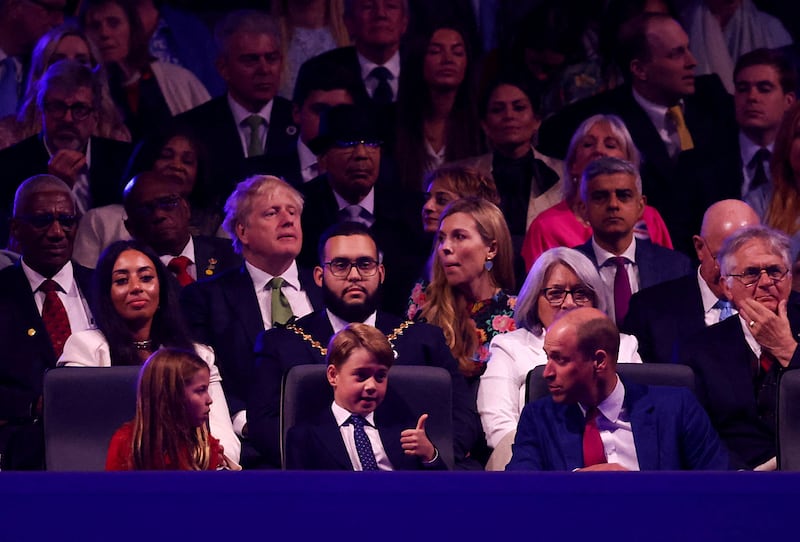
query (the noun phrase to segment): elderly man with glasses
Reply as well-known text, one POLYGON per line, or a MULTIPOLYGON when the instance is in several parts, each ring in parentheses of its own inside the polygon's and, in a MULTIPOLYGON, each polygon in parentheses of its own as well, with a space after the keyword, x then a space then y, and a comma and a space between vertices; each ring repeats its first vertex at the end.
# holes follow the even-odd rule
POLYGON ((301 318, 285 327, 274 328, 261 334, 256 344, 256 364, 247 404, 249 433, 254 445, 268 460, 272 467, 280 468, 279 421, 282 377, 291 367, 304 364, 326 364, 326 349, 332 336, 351 322, 360 322, 376 327, 388 337, 395 354, 394 364, 441 366, 451 374, 453 386, 454 428, 456 460, 463 469, 472 464, 465 457, 478 435, 478 421, 473 399, 439 328, 428 324, 406 321, 378 309, 385 273, 380 251, 369 229, 362 223, 347 221, 332 226, 324 232, 319 242, 319 264, 314 270, 314 281, 321 287, 325 308, 301 318))
POLYGON ((708 412, 713 424, 730 450, 732 467, 759 470, 773 470, 775 466, 775 414, 777 383, 781 372, 788 368, 800 367, 800 352, 797 347, 797 334, 800 329, 800 297, 792 292, 791 265, 789 254, 789 240, 784 234, 762 226, 752 226, 737 231, 724 242, 717 256, 721 271, 723 292, 738 310, 738 318, 731 318, 700 331, 679 348, 677 359, 693 368, 698 380, 698 396, 708 412))
MULTIPOLYGON (((79 212, 83 213, 90 208, 121 202, 123 173, 131 152, 131 144, 93 136, 97 123, 97 110, 101 95, 99 74, 76 61, 62 60, 50 66, 39 82, 37 105, 42 114, 42 132, 0 152, 0 171, 3 171, 4 180, 0 194, 0 206, 6 214, 11 207, 14 190, 26 179, 37 174, 49 174, 58 177, 70 187, 75 197, 79 212)), ((5 241, 5 232, 0 231, 0 241, 5 241)))

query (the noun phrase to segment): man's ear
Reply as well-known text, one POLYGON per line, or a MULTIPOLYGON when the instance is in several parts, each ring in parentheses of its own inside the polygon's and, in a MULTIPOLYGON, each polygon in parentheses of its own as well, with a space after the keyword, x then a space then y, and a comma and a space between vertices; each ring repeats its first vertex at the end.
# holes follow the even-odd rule
POLYGON ((593 360, 595 367, 595 371, 600 372, 606 372, 609 368, 610 356, 605 350, 599 349, 594 352, 593 360))
POLYGON ((321 266, 315 266, 313 270, 313 276, 315 284, 319 287, 323 287, 323 277, 324 271, 321 266))
POLYGON ((733 302, 732 292, 729 283, 729 278, 722 276, 719 283, 721 287, 723 295, 730 301, 733 302))
POLYGON ((696 252, 698 260, 702 262, 703 261, 705 242, 703 238, 695 234, 692 238, 694 248, 696 252))
POLYGON ((299 125, 300 123, 300 112, 301 108, 298 104, 292 103, 292 116, 294 124, 299 125))
POLYGON ((644 81, 648 79, 648 75, 645 68, 646 64, 639 59, 632 59, 629 65, 630 72, 633 78, 640 81, 644 81))
POLYGON ((383 265, 384 264, 379 264, 378 270, 379 282, 382 285, 385 279, 385 269, 383 265))

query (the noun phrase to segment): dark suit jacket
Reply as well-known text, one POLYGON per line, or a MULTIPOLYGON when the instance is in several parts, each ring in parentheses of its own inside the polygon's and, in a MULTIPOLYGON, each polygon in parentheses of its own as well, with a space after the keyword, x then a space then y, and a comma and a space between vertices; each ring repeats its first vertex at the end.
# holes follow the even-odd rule
MULTIPOLYGON (((739 317, 731 317, 722 322, 703 329, 684 342, 679 343, 675 361, 690 366, 696 373, 696 393, 709 415, 714 426, 731 452, 731 465, 736 468, 752 468, 776 456, 775 429, 774 424, 765 423, 759 416, 759 406, 754 388, 753 364, 756 358, 746 341, 739 317)), ((800 329, 800 303, 797 296, 792 297, 789 304, 790 319, 795 337, 800 329)), ((800 347, 792 357, 790 368, 800 367, 800 347)), ((776 375, 772 375, 771 382, 777 381, 776 375)), ((776 366, 772 371, 780 371, 776 366)), ((774 403, 769 406, 774 410, 774 403)))
POLYGON ((238 182, 250 175, 259 173, 282 176, 286 164, 296 152, 297 127, 293 123, 290 101, 280 97, 274 97, 264 156, 246 159, 236 124, 227 101, 227 95, 222 95, 175 117, 175 123, 192 131, 204 145, 209 155, 209 172, 212 188, 212 196, 218 203, 222 204, 238 182))
MULTIPOLYGON (((216 355, 216 362, 223 380, 223 386, 231 414, 244 410, 247 394, 253 371, 254 347, 257 338, 265 329, 252 280, 243 263, 239 268, 230 269, 208 280, 201 280, 182 289, 180 299, 187 323, 194 339, 213 348, 216 355)), ((315 310, 322 306, 321 292, 314 282, 309 270, 300 269, 300 283, 315 310)))
MULTIPOLYGON (((681 253, 654 244, 648 240, 636 239, 635 256, 639 279, 639 290, 644 289, 657 284, 688 275, 692 272, 689 259, 681 253)), ((588 257, 599 268, 592 246, 591 237, 587 242, 574 248, 588 257)))
POLYGON ((671 159, 651 120, 635 100, 630 85, 625 85, 578 102, 567 107, 544 122, 539 131, 539 150, 549 156, 563 157, 573 134, 580 122, 597 113, 616 114, 623 119, 642 157, 641 173, 643 184, 643 192, 648 198, 648 203, 658 209, 669 229, 675 248, 694 258, 691 236, 700 229, 703 214, 709 205, 722 199, 731 198, 738 199, 741 195, 741 177, 737 142, 738 128, 735 122, 732 97, 725 91, 716 75, 696 77, 696 93, 685 98, 685 119, 695 146, 692 150, 679 153, 675 160, 671 159))
MULTIPOLYGON (((358 60, 356 48, 351 45, 330 50, 311 58, 303 63, 298 72, 297 80, 304 80, 309 77, 307 73, 319 72, 324 73, 338 73, 342 86, 352 90, 354 102, 358 105, 368 105, 375 107, 363 81, 361 73, 361 66, 358 60)), ((395 132, 396 103, 379 107, 376 113, 378 117, 378 124, 387 149, 394 148, 395 132)), ((402 72, 403 57, 401 53, 401 70, 402 72)))
MULTIPOLYGON (((0 218, 0 235, 4 247, 8 237, 7 220, 11 215, 15 191, 22 182, 35 175, 47 173, 50 157, 40 135, 34 135, 0 152, 0 207, 2 214, 0 218)), ((122 202, 122 191, 125 180, 122 176, 133 147, 128 143, 96 137, 91 137, 91 166, 89 170, 89 187, 93 208, 122 202)))
POLYGON ((690 274, 683 277, 665 282, 639 291, 631 297, 629 308, 622 330, 626 333, 635 335, 639 344, 638 351, 644 362, 672 363, 674 347, 679 339, 684 339, 705 328, 705 318, 700 290, 696 274, 690 274))
MULTIPOLYGON (((676 387, 642 386, 626 381, 624 407, 629 414, 639 466, 640 470, 724 470, 728 468, 728 454, 703 409, 689 390, 676 387)), ((521 414, 513 448, 513 456, 505 470, 541 470, 570 471, 584 466, 582 444, 585 421, 579 406, 575 404, 557 404, 550 396, 525 406, 521 414)))
MULTIPOLYGON (((286 449, 288 470, 353 470, 341 433, 331 410, 328 408, 313 422, 295 426, 288 431, 286 449)), ((446 466, 441 457, 428 466, 423 466, 419 459, 405 454, 401 446, 400 435, 403 430, 415 428, 416 422, 414 417, 408 413, 395 411, 384 402, 376 410, 374 420, 379 432, 384 449, 395 470, 446 470, 446 466)))
MULTIPOLYGON (((275 328, 259 334, 256 346, 256 365, 247 402, 249 435, 256 448, 274 465, 280 466, 280 453, 279 436, 281 389, 283 377, 291 367, 303 364, 323 364, 327 362, 319 347, 326 347, 334 332, 325 310, 321 310, 299 319, 295 325, 312 338, 314 344, 289 328, 275 328)), ((475 403, 439 328, 423 323, 414 323, 408 327, 392 342, 397 355, 394 363, 406 365, 425 365, 442 367, 450 372, 453 383, 454 434, 456 461, 464 458, 476 439, 479 432, 475 403)), ((401 325, 402 320, 387 313, 377 312, 376 327, 388 335, 401 325)))
MULTIPOLYGON (((375 186, 375 222, 370 229, 383 253, 386 272, 386 279, 382 289, 382 309, 397 315, 405 313, 409 294, 431 250, 430 243, 425 243, 419 218, 421 207, 415 199, 406 194, 400 193, 383 184, 383 179, 379 179, 375 186)), ((304 184, 301 188, 305 203, 302 215, 303 247, 298 260, 302 265, 309 267, 318 265, 317 247, 320 237, 327 228, 339 221, 339 212, 335 197, 327 178, 323 175, 304 184)))
POLYGON ((198 280, 211 277, 233 268, 239 268, 242 264, 242 258, 234 252, 231 240, 216 237, 202 236, 193 236, 195 255, 195 263, 197 270, 197 276, 198 280))
MULTIPOLYGON (((0 348, 4 354, 0 358, 0 420, 9 421, 7 425, 0 427, 0 451, 6 452, 5 445, 16 431, 31 424, 34 420, 33 407, 42 395, 44 371, 55 367, 57 359, 34 298, 30 285, 19 262, 0 271, 0 348)), ((89 301, 92 292, 91 279, 93 271, 73 263, 74 275, 82 294, 89 301)), ((28 463, 28 458, 12 458, 11 463, 28 463)), ((10 458, 4 457, 5 465, 10 458)), ((35 462, 38 458, 29 458, 35 462)), ((43 456, 37 460, 43 461, 43 456)))

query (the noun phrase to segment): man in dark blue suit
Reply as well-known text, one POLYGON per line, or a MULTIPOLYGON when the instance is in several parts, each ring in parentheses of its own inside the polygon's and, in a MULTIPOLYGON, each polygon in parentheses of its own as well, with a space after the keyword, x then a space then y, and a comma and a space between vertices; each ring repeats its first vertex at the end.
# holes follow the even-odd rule
POLYGON ((688 37, 677 21, 664 14, 644 13, 625 24, 620 32, 617 60, 627 79, 624 85, 572 104, 545 121, 539 132, 539 150, 548 156, 563 157, 574 131, 583 120, 597 113, 615 114, 622 118, 642 156, 641 174, 648 203, 658 209, 664 218, 676 250, 693 256, 691 236, 698 231, 704 210, 717 200, 740 197, 740 165, 737 159, 738 145, 733 101, 716 74, 695 77, 696 61, 690 50, 688 37))
POLYGON ((689 390, 682 388, 642 386, 620 380, 616 372, 620 333, 611 320, 597 309, 579 308, 558 319, 547 331, 544 347, 548 360, 543 374, 552 395, 525 406, 521 415, 507 470, 725 470, 728 466, 728 455, 705 412, 689 390))
POLYGON ((749 205, 739 200, 723 200, 712 205, 705 213, 700 234, 693 237, 699 265, 697 273, 675 279, 641 290, 632 296, 629 308, 622 331, 635 335, 639 343, 638 351, 644 362, 672 363, 675 345, 680 341, 709 326, 717 323, 736 313, 722 291, 721 278, 717 255, 725 239, 739 229, 760 223, 758 216, 749 205))
POLYGON ((351 322, 367 323, 381 330, 389 339, 396 354, 395 364, 439 366, 449 370, 453 380, 455 460, 462 468, 475 465, 466 456, 477 438, 479 428, 474 401, 439 328, 423 323, 412 323, 377 309, 385 272, 376 243, 369 230, 359 223, 346 222, 332 226, 320 239, 319 264, 314 270, 314 280, 322 289, 326 308, 303 317, 287 327, 275 328, 259 335, 256 347, 256 366, 247 405, 250 436, 257 448, 276 467, 280 466, 279 425, 281 386, 283 376, 292 366, 304 364, 324 364, 327 343, 335 333, 351 322))
POLYGON ((42 407, 43 375, 47 369, 54 368, 69 334, 88 329, 93 321, 87 298, 90 288, 92 271, 71 262, 73 243, 77 227, 77 211, 74 197, 69 187, 58 178, 48 175, 39 175, 22 182, 16 193, 11 230, 20 247, 22 258, 14 265, 0 271, 0 348, 4 354, 0 358, 0 448, 3 469, 43 469, 44 449, 41 419, 42 407), (58 326, 57 319, 47 315, 63 314, 68 322, 66 328, 58 326))
MULTIPOLYGON (((295 260, 300 251, 303 233, 299 224, 303 203, 301 195, 283 180, 270 176, 255 176, 240 183, 226 204, 227 214, 222 225, 233 239, 234 249, 244 257, 244 264, 213 277, 190 284, 182 290, 180 299, 190 330, 197 341, 210 346, 214 349, 235 431, 245 439, 248 434, 247 391, 253 376, 254 345, 259 334, 277 324, 284 324, 293 317, 300 317, 322 307, 322 298, 309 270, 299 268, 295 260)), ((260 461, 248 446, 246 439, 243 443, 243 463, 247 463, 250 455, 255 465, 260 461)))
POLYGON ((789 256, 789 240, 784 234, 762 226, 752 226, 738 231, 726 240, 719 254, 723 292, 739 311, 738 315, 700 331, 679 346, 675 361, 691 366, 697 376, 697 395, 708 412, 712 422, 730 451, 732 465, 738 468, 773 471, 776 467, 776 415, 777 383, 783 371, 800 367, 800 350, 797 339, 800 328, 800 300, 791 290, 791 260, 789 256))
POLYGON ((626 315, 631 294, 653 285, 690 274, 691 270, 689 259, 682 254, 653 244, 648 240, 637 239, 634 235, 634 226, 641 217, 644 207, 639 172, 633 164, 617 158, 604 157, 589 163, 583 174, 580 188, 582 213, 593 229, 593 235, 586 243, 575 248, 589 257, 598 269, 600 276, 614 294, 609 314, 615 314, 617 323, 621 323, 626 315), (625 272, 623 276, 617 276, 620 271, 625 272))
POLYGON ((228 92, 176 117, 175 122, 193 132, 209 151, 209 174, 215 189, 214 195, 223 202, 238 181, 249 175, 263 173, 283 176, 288 167, 296 161, 297 127, 293 124, 291 102, 276 95, 279 89, 282 61, 279 30, 274 20, 264 12, 242 10, 230 13, 217 25, 216 34, 219 51, 217 67, 228 88, 228 92))

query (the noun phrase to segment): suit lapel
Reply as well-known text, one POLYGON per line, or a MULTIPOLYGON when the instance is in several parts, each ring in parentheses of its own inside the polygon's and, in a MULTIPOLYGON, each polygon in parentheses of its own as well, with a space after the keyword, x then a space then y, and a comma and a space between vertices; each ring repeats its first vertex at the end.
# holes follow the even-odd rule
POLYGON ((566 469, 572 469, 584 466, 583 457, 583 431, 585 423, 583 415, 578 404, 574 404, 563 407, 556 405, 553 411, 557 430, 558 443, 560 450, 559 456, 564 458, 566 469))
POLYGON ((237 315, 243 326, 250 341, 251 347, 255 344, 258 334, 265 330, 259 305, 255 294, 252 279, 243 263, 239 271, 226 275, 226 279, 222 285, 222 293, 231 309, 231 314, 237 315))
POLYGON ((660 464, 657 420, 654 415, 654 405, 648 396, 646 387, 636 385, 631 382, 625 382, 625 397, 624 401, 625 409, 629 414, 640 471, 653 470, 659 470, 660 464))
POLYGON ((646 240, 636 239, 635 256, 639 274, 639 290, 644 289, 656 283, 659 272, 655 258, 652 257, 652 252, 650 243, 646 240))
POLYGON ((19 261, 13 266, 13 273, 10 273, 7 285, 9 298, 16 299, 12 306, 21 308, 22 312, 18 315, 24 323, 17 329, 24 330, 25 335, 18 338, 18 345, 30 345, 32 340, 43 352, 47 352, 47 367, 54 367, 56 360, 55 353, 36 304, 32 290, 19 261))
POLYGON ((322 290, 316 283, 313 278, 313 271, 307 268, 298 266, 298 275, 301 287, 305 292, 314 311, 319 311, 325 308, 322 296, 322 290))
POLYGON ((330 408, 327 408, 325 412, 322 416, 319 424, 315 426, 315 430, 322 445, 323 449, 327 451, 332 460, 344 470, 353 470, 353 466, 348 455, 340 429, 330 408))

